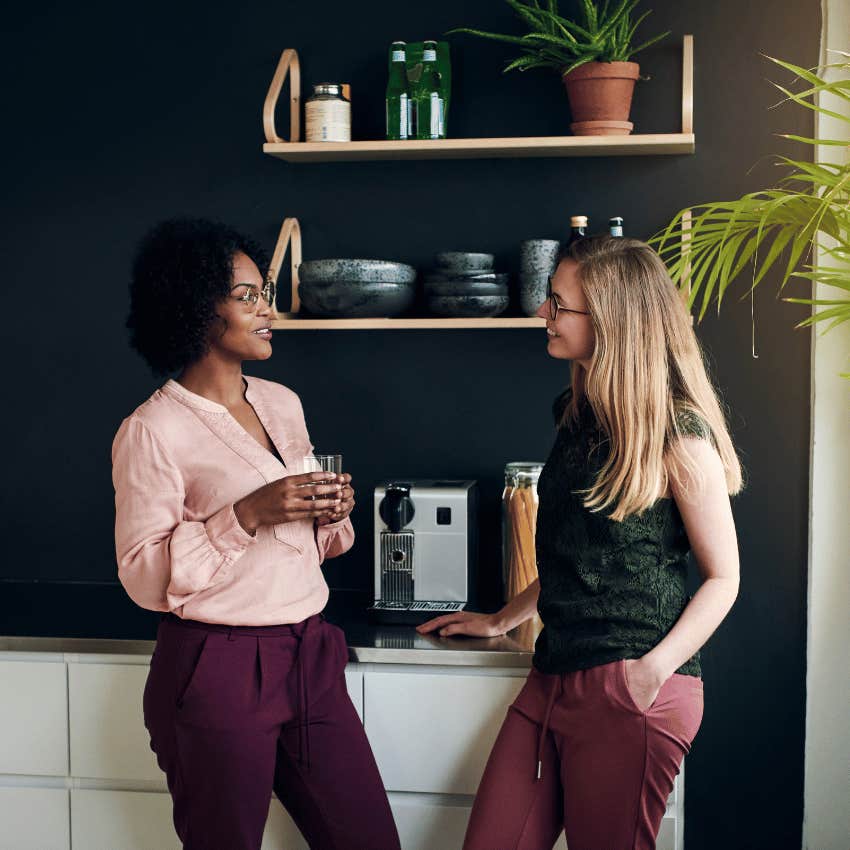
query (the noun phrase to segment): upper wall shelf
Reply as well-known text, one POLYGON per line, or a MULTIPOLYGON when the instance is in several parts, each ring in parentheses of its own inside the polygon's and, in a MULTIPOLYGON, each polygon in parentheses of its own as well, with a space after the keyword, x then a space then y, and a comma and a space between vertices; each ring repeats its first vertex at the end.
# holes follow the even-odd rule
POLYGON ((324 143, 300 142, 300 66, 297 52, 293 49, 284 50, 267 94, 263 114, 266 142, 263 146, 264 153, 291 162, 310 162, 498 158, 688 154, 695 151, 695 138, 693 130, 693 35, 685 35, 683 41, 682 107, 682 129, 680 133, 666 134, 640 134, 620 136, 567 136, 390 141, 383 140, 324 143), (275 125, 275 111, 279 96, 288 75, 290 82, 290 136, 288 141, 278 136, 275 125))

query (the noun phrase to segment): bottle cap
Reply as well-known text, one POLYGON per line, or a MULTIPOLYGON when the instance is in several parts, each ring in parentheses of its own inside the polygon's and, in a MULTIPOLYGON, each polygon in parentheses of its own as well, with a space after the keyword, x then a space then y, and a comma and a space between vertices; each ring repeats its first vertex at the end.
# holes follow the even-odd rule
POLYGON ((570 222, 572 227, 586 227, 588 223, 588 216, 579 215, 577 216, 572 216, 570 222))

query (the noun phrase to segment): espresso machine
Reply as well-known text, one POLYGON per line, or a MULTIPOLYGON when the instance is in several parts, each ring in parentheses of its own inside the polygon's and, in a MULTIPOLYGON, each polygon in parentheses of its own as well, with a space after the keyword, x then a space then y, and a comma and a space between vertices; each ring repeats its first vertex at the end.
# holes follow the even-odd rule
POLYGON ((417 624, 440 615, 459 611, 472 602, 476 585, 478 545, 477 526, 478 489, 475 481, 421 479, 380 483, 374 490, 374 593, 375 603, 369 610, 372 618, 382 623, 417 624))

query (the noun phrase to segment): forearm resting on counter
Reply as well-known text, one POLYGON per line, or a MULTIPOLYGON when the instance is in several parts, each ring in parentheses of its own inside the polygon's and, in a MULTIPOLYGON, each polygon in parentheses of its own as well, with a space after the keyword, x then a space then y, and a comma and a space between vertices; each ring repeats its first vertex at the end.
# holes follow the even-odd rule
POLYGON ((508 602, 495 616, 499 624, 500 630, 507 632, 533 617, 537 612, 537 604, 540 588, 539 579, 535 579, 528 587, 508 602))

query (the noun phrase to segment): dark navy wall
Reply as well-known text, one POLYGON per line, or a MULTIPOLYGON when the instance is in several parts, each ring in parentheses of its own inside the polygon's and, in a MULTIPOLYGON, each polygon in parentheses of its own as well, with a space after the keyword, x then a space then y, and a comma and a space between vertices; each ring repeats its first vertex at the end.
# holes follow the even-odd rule
MULTIPOLYGON (((623 214, 629 234, 648 237, 684 205, 756 189, 776 176, 767 153, 802 153, 773 135, 781 131, 811 135, 811 118, 796 109, 768 110, 778 97, 765 79, 783 79, 759 52, 807 65, 816 63, 820 20, 816 0, 694 3, 656 0, 646 30, 672 29, 670 42, 645 56, 633 114, 639 132, 670 132, 678 129, 681 35, 695 34, 697 152, 694 156, 292 165, 262 155, 261 103, 282 47, 299 49, 306 84, 327 80, 352 83, 355 137, 378 137, 382 131, 386 49, 391 39, 419 40, 464 24, 505 31, 516 26, 507 5, 492 2, 268 4, 153 3, 131 10, 108 4, 45 4, 12 13, 2 56, 6 126, 3 249, 6 278, 2 333, 7 375, 2 504, 4 550, 0 570, 0 633, 152 636, 156 618, 134 608, 115 581, 109 448, 119 421, 158 386, 124 340, 128 267, 135 242, 153 221, 178 213, 218 216, 254 234, 271 249, 283 216, 300 218, 306 258, 353 256, 395 258, 423 267, 438 249, 493 251, 501 267, 515 269, 521 239, 565 236, 570 213, 587 213, 593 225, 623 214)), ((780 303, 768 285, 756 297, 756 360, 751 357, 750 305, 730 298, 720 318, 710 317, 697 329, 731 413, 731 425, 749 476, 748 489, 734 502, 742 552, 742 588, 736 608, 704 651, 707 714, 687 767, 687 848, 795 848, 801 845, 809 396, 809 336, 791 329, 804 312, 780 303)), ((504 462, 546 457, 552 437, 550 401, 569 376, 565 365, 547 359, 542 331, 276 333, 273 358, 246 371, 286 383, 301 394, 315 445, 343 452, 358 489, 357 548, 326 568, 335 592, 366 590, 371 572, 370 490, 379 478, 396 475, 474 477, 482 484, 482 566, 492 598, 499 566, 499 502, 504 462)), ((454 88, 449 132, 456 137, 566 133, 569 119, 558 78, 539 73, 500 75, 511 49, 469 38, 453 38, 454 88)))

